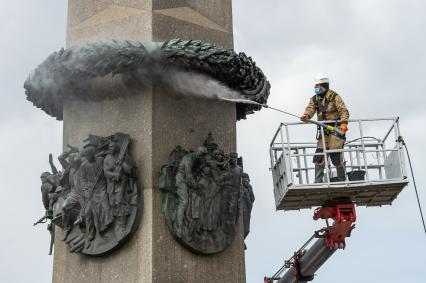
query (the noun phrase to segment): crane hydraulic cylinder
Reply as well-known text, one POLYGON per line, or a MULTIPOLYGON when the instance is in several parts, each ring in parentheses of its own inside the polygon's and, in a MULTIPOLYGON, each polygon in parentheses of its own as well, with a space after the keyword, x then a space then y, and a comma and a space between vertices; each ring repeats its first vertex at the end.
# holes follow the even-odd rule
POLYGON ((330 249, 325 242, 324 238, 319 238, 305 253, 298 261, 298 266, 293 266, 279 279, 277 283, 298 283, 311 281, 313 276, 318 269, 332 256, 336 249, 330 249))

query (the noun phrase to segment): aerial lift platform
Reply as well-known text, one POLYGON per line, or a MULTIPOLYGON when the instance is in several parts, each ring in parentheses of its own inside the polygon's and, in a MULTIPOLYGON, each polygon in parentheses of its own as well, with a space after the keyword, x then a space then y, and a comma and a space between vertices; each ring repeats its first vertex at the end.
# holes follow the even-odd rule
MULTIPOLYGON (((286 283, 307 282, 313 280, 314 274, 327 259, 338 249, 344 249, 346 245, 345 238, 349 237, 355 225, 356 217, 355 206, 374 206, 391 205, 408 182, 403 149, 403 141, 400 135, 399 118, 384 118, 382 119, 354 119, 348 121, 349 132, 347 133, 344 148, 335 150, 326 149, 321 153, 315 153, 317 141, 312 137, 315 125, 298 122, 292 123, 281 123, 274 135, 270 147, 271 168, 273 180, 276 209, 286 211, 316 208, 313 216, 314 220, 322 219, 326 220, 326 227, 315 232, 313 236, 272 276, 264 278, 265 283, 286 283), (329 159, 330 153, 343 153, 347 175, 345 181, 339 181, 329 159), (324 183, 314 183, 314 165, 311 159, 318 154, 323 155, 325 160, 324 183), (331 218, 333 223, 328 223, 331 218), (313 239, 317 240, 312 244, 313 239), (310 132, 311 137, 307 136, 310 132)), ((325 129, 318 126, 322 144, 325 149, 325 129)), ((324 121, 325 124, 337 124, 339 121, 324 121)))

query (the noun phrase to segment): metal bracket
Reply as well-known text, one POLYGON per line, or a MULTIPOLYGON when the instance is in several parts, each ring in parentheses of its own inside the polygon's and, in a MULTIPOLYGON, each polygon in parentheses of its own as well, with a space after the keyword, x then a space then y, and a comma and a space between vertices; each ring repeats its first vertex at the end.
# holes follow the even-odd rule
POLYGON ((314 275, 303 275, 301 271, 300 264, 300 259, 302 258, 306 251, 304 250, 302 251, 300 251, 296 252, 293 258, 293 261, 289 262, 286 261, 286 266, 288 263, 288 267, 292 266, 295 268, 296 272, 296 274, 295 275, 299 282, 300 281, 306 282, 311 281, 314 279, 314 275))
POLYGON ((352 230, 356 226, 353 224, 356 220, 356 215, 355 208, 354 204, 336 204, 336 205, 317 208, 314 213, 313 220, 324 219, 326 220, 327 227, 320 230, 315 233, 317 237, 323 237, 326 243, 328 248, 333 249, 337 249, 339 248, 344 249, 346 245, 345 239, 350 236, 352 230), (329 220, 330 218, 334 220, 333 224, 329 226, 329 220))

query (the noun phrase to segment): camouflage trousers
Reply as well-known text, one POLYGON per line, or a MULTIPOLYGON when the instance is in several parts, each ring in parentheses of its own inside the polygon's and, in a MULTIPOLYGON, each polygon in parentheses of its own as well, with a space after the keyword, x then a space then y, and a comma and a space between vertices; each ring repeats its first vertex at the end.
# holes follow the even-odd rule
MULTIPOLYGON (((316 153, 319 155, 314 155, 313 161, 315 164, 315 183, 323 183, 324 179, 325 159, 323 153, 324 144, 327 149, 331 150, 338 149, 342 149, 344 145, 345 140, 338 137, 334 135, 326 135, 323 140, 321 137, 318 139, 316 153)), ((331 161, 336 168, 337 176, 337 181, 345 181, 346 177, 346 172, 344 164, 344 156, 342 152, 341 152, 327 154, 327 158, 331 158, 331 161)))
MULTIPOLYGON (((345 140, 338 137, 334 135, 325 135, 324 140, 325 145, 327 149, 331 150, 336 149, 342 149, 344 145, 345 140)), ((322 155, 324 146, 323 141, 321 137, 319 137, 317 144, 317 148, 315 152, 315 153, 319 155, 314 155, 313 159, 313 163, 323 166, 325 164, 324 155, 322 155)), ((343 165, 344 165, 344 157, 343 153, 330 153, 329 156, 333 165, 337 167, 343 165)))

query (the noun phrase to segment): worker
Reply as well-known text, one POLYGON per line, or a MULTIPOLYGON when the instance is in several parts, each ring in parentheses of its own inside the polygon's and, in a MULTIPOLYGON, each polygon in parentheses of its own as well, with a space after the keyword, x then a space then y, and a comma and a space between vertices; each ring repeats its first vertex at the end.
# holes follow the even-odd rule
MULTIPOLYGON (((314 87, 315 95, 310 99, 309 103, 300 119, 306 123, 316 114, 319 121, 339 120, 340 121, 329 125, 339 128, 341 132, 345 133, 348 131, 347 122, 349 118, 349 112, 341 96, 329 88, 329 78, 324 75, 320 75, 316 78, 314 87)), ((323 183, 324 181, 325 157, 321 154, 323 151, 323 141, 321 135, 320 129, 317 130, 317 146, 313 161, 315 165, 315 183, 323 183)), ((336 168, 338 181, 346 181, 346 173, 343 153, 331 153, 329 156, 333 164, 336 168)), ((326 148, 331 150, 336 149, 342 149, 344 145, 344 139, 327 131, 324 131, 324 140, 326 148)))

